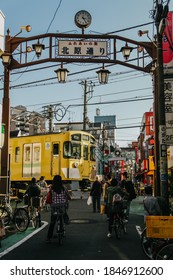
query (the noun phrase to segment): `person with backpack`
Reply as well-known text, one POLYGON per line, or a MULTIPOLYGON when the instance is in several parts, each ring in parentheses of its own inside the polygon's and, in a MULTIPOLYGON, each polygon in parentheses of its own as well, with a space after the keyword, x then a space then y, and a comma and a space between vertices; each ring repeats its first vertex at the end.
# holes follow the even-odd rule
POLYGON ((135 192, 134 185, 131 180, 127 180, 128 176, 127 177, 127 172, 124 172, 123 175, 123 180, 122 180, 120 185, 122 189, 122 190, 126 191, 127 195, 126 199, 127 201, 126 217, 128 220, 129 216, 130 210, 131 201, 136 198, 136 194, 135 192))
POLYGON ((41 216, 40 211, 41 213, 40 201, 41 191, 40 186, 39 186, 35 177, 34 176, 31 180, 31 183, 25 193, 24 196, 28 198, 27 200, 28 202, 28 206, 32 206, 36 207, 38 211, 39 227, 41 227, 41 216))
POLYGON ((113 178, 111 182, 111 186, 107 189, 107 206, 109 214, 108 232, 107 236, 108 238, 111 237, 113 221, 114 219, 115 210, 114 203, 117 202, 116 205, 117 207, 118 205, 119 209, 116 208, 116 212, 118 210, 123 216, 123 202, 122 200, 124 195, 124 191, 118 186, 118 182, 116 178, 113 178), (115 201, 114 200, 115 196, 117 200, 119 199, 119 201, 115 201))

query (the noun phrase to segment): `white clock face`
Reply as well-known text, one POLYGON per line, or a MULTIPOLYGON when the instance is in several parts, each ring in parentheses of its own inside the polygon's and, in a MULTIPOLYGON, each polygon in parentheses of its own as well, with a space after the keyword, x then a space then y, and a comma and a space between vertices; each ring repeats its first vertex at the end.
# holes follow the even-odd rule
POLYGON ((77 12, 75 16, 75 22, 77 26, 81 28, 85 27, 85 28, 89 26, 91 23, 91 17, 90 13, 86 12, 88 11, 82 10, 78 12, 77 12))

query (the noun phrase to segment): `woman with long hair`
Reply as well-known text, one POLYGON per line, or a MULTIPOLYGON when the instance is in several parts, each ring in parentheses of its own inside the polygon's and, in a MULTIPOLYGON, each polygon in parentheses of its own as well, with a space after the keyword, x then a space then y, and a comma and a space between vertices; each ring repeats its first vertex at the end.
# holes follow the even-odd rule
POLYGON ((68 224, 69 222, 69 218, 66 211, 67 210, 68 202, 71 198, 67 190, 67 189, 64 188, 61 176, 59 175, 55 175, 53 179, 53 182, 51 187, 50 185, 51 198, 51 219, 48 231, 47 238, 48 241, 52 238, 55 224, 56 222, 57 216, 53 214, 55 212, 57 207, 61 205, 64 205, 65 207, 65 213, 63 216, 65 223, 68 224))

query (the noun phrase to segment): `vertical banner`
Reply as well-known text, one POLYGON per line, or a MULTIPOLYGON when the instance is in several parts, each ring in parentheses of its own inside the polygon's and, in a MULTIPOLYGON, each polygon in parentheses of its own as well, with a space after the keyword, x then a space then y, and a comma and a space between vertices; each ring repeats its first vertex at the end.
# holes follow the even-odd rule
POLYGON ((165 107, 165 112, 166 130, 166 144, 169 145, 173 145, 173 79, 169 80, 166 79, 164 82, 164 89, 165 107))
POLYGON ((163 47, 163 58, 164 74, 169 74, 173 73, 173 12, 168 12, 167 21, 167 25, 165 28, 165 30, 163 36, 162 49, 163 47))
POLYGON ((163 58, 164 74, 166 74, 168 78, 164 80, 164 89, 165 105, 165 109, 166 129, 166 144, 169 145, 173 145, 173 79, 168 77, 173 73, 173 12, 168 12, 167 21, 167 25, 164 32, 163 37, 163 58))

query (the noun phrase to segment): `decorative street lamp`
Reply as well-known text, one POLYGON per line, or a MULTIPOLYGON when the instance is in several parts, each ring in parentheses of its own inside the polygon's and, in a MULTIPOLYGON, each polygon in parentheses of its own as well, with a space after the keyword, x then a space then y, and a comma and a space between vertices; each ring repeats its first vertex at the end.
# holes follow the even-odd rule
POLYGON ((68 69, 64 68, 63 69, 63 64, 61 64, 61 68, 58 69, 54 71, 57 75, 58 82, 61 83, 65 83, 67 79, 68 71, 69 73, 68 69))
POLYGON ((40 44, 39 40, 38 38, 38 43, 37 44, 33 44, 32 46, 35 51, 37 57, 38 59, 41 55, 42 53, 42 49, 43 51, 45 49, 45 45, 44 44, 40 44))
POLYGON ((128 46, 127 41, 125 46, 121 48, 120 52, 122 52, 123 56, 125 59, 126 60, 128 60, 131 52, 133 49, 133 48, 128 46))
POLYGON ((101 70, 100 68, 100 70, 96 72, 98 75, 99 83, 102 84, 107 84, 108 82, 109 74, 112 73, 108 70, 104 68, 104 64, 101 70))
POLYGON ((2 62, 4 66, 5 67, 9 66, 11 62, 12 56, 10 53, 5 52, 1 55, 2 61, 2 62))

